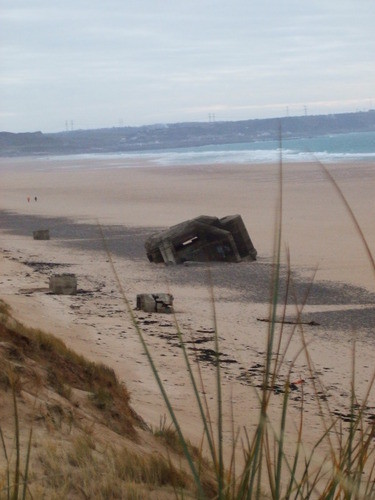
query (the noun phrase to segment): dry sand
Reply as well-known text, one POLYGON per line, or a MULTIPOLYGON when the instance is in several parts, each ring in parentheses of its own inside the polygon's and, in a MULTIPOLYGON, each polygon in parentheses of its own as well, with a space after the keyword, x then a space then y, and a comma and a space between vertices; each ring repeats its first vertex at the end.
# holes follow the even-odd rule
MULTIPOLYGON (((253 386, 260 385, 268 324, 257 320, 267 317, 275 222, 279 183, 277 165, 220 165, 164 167, 122 159, 24 159, 0 159, 1 261, 0 297, 10 304, 16 317, 29 325, 45 329, 64 339, 68 345, 89 357, 112 366, 131 391, 133 406, 150 425, 157 426, 166 409, 121 297, 99 234, 97 221, 101 224, 125 293, 134 308, 136 293, 169 291, 174 295, 177 320, 190 349, 192 339, 198 339, 197 347, 208 400, 215 420, 215 370, 209 350, 213 348, 213 312, 207 265, 197 265, 192 267, 155 265, 148 262, 143 249, 143 240, 155 230, 203 214, 220 216, 238 213, 243 217, 259 256, 258 262, 234 264, 212 264, 211 269, 221 351, 226 426, 225 441, 229 455, 232 400, 236 425, 250 427, 260 407, 253 386), (48 277, 55 272, 77 273, 80 291, 77 296, 54 296, 47 293, 48 277), (31 234, 34 229, 50 228, 51 241, 33 241, 31 234)), ((374 370, 375 275, 357 232, 334 188, 317 164, 285 164, 283 184, 282 287, 284 291, 286 271, 286 249, 289 249, 297 302, 301 304, 314 274, 315 282, 303 311, 303 320, 315 320, 320 326, 305 326, 304 331, 316 372, 324 383, 331 409, 344 415, 347 411, 351 374, 352 339, 357 338, 356 382, 359 397, 364 394, 374 370)), ((197 442, 202 431, 179 346, 173 317, 135 312, 178 416, 187 435, 197 442)), ((350 203, 373 252, 375 248, 374 216, 375 164, 367 163, 330 165, 330 170, 350 203)), ((312 442, 322 430, 311 378, 303 352, 292 367, 292 380, 305 380, 306 442, 312 442)), ((301 392, 300 388, 293 392, 288 432, 292 444, 301 392)), ((297 329, 285 359, 283 374, 288 370, 301 347, 301 334, 297 329)), ((295 300, 291 299, 287 309, 288 319, 296 318, 295 300)), ((282 397, 275 394, 274 414, 282 397)), ((284 326, 286 340, 294 327, 284 326)), ((371 393, 369 406, 375 406, 375 396, 371 393)), ((282 373, 276 383, 282 386, 282 373)))

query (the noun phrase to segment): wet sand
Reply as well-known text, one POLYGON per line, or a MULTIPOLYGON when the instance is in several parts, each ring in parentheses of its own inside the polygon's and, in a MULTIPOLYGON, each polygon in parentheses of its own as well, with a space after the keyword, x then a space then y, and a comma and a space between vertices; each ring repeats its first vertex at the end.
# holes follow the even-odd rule
MULTIPOLYGON (((237 425, 251 428, 252 414, 260 408, 254 388, 260 387, 268 324, 259 320, 268 317, 273 258, 274 223, 278 194, 278 167, 274 165, 223 165, 172 167, 127 164, 124 160, 44 159, 0 159, 0 209, 2 264, 0 297, 12 305, 15 316, 32 326, 44 328, 63 338, 69 345, 93 359, 102 361, 113 367, 131 390, 133 406, 154 427, 166 411, 112 273, 98 227, 100 223, 125 292, 133 308, 137 292, 171 291, 175 298, 176 317, 190 353, 200 360, 206 394, 215 420, 215 367, 212 355, 214 322, 210 283, 212 279, 221 351, 226 425, 225 443, 230 445, 230 405, 232 400, 237 425), (156 230, 202 214, 222 216, 236 213, 242 215, 259 255, 257 262, 185 266, 154 265, 147 261, 143 247, 144 238, 156 230), (55 272, 73 272, 77 274, 80 293, 72 298, 47 294, 48 277, 55 272), (51 241, 34 241, 31 236, 34 229, 50 228, 51 241)), ((296 302, 301 308, 314 275, 314 281, 302 312, 302 321, 320 323, 316 326, 305 325, 303 329, 315 367, 315 374, 310 373, 303 352, 294 360, 301 348, 301 331, 285 324, 283 345, 293 336, 277 386, 282 389, 284 375, 292 364, 292 381, 304 380, 307 442, 312 442, 321 430, 312 377, 319 375, 324 383, 331 409, 345 415, 350 387, 352 339, 356 337, 358 396, 363 395, 373 372, 375 300, 375 278, 362 244, 340 199, 318 165, 306 163, 284 165, 282 256, 279 316, 282 312, 288 272, 286 248, 290 253, 293 284, 286 311, 287 319, 293 321, 296 316, 296 302)), ((201 430, 182 357, 173 317, 150 315, 135 311, 182 424, 191 439, 200 440, 201 430)), ((355 213, 372 250, 375 246, 375 235, 373 230, 375 171, 373 162, 329 166, 355 213)), ((292 394, 292 412, 297 419, 301 392, 299 386, 292 394)), ((276 415, 280 395, 275 394, 273 409, 276 415)), ((293 421, 291 417, 289 433, 293 441, 293 421)))

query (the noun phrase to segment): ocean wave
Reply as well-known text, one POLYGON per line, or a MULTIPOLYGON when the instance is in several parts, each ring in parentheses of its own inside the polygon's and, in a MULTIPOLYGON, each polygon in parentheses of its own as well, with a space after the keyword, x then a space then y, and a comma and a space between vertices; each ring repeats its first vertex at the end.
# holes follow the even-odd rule
MULTIPOLYGON (((278 141, 258 141, 260 142, 213 145, 163 150, 109 153, 99 153, 46 157, 45 160, 52 160, 62 164, 57 167, 63 169, 88 168, 92 169, 115 168, 123 168, 149 166, 161 167, 195 165, 229 164, 274 163, 279 161, 280 153, 278 141), (88 160, 105 160, 102 162, 94 161, 90 166, 88 160), (69 160, 69 166, 62 163, 69 160), (70 161, 77 160, 76 164, 70 161)), ((325 163, 375 160, 375 132, 358 134, 343 134, 330 137, 326 136, 298 139, 288 139, 283 142, 282 157, 284 162, 312 162, 318 160, 325 163)))
MULTIPOLYGON (((164 166, 196 164, 228 164, 271 163, 279 161, 280 152, 277 148, 272 150, 253 150, 231 151, 213 151, 181 153, 175 152, 150 156, 149 160, 159 165, 164 166)), ((288 162, 312 162, 316 159, 323 162, 333 162, 367 160, 375 159, 375 153, 333 153, 325 151, 310 152, 287 149, 283 149, 282 154, 283 161, 288 162)))

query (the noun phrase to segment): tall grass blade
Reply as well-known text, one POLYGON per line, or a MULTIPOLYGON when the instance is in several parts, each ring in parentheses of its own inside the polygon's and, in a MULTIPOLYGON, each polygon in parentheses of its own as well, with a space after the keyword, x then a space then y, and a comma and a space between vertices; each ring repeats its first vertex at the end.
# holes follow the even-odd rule
MULTIPOLYGON (((213 437, 214 435, 211 416, 206 394, 205 386, 200 365, 197 354, 196 344, 194 342, 194 355, 197 368, 200 385, 202 389, 203 397, 203 402, 200 407, 201 417, 204 425, 206 436, 210 438, 209 442, 214 466, 216 471, 218 471, 217 463, 217 454, 215 446, 213 437), (204 409, 202 408, 204 403, 204 409)), ((186 357, 186 347, 183 343, 184 347, 186 357)))
POLYGON ((355 339, 353 340, 352 359, 352 375, 351 379, 350 402, 350 411, 349 416, 350 420, 349 427, 348 445, 347 458, 347 474, 350 476, 352 468, 352 461, 353 447, 354 435, 356 426, 355 415, 355 346, 355 339))
POLYGON ((13 382, 12 386, 13 402, 14 411, 15 433, 16 457, 15 469, 14 474, 14 487, 12 495, 12 500, 18 500, 19 489, 20 479, 20 434, 19 423, 18 410, 16 396, 16 391, 13 382))
POLYGON ((332 175, 324 164, 317 159, 315 155, 313 155, 316 162, 322 169, 334 187, 336 191, 343 203, 351 219, 363 245, 367 254, 368 259, 375 275, 375 260, 373 256, 367 241, 356 217, 349 203, 346 198, 341 189, 332 175))
POLYGON ((278 443, 278 453, 276 465, 275 491, 275 497, 276 499, 280 498, 281 492, 281 479, 282 463, 284 459, 284 443, 285 431, 286 417, 288 405, 289 395, 289 380, 285 387, 285 391, 283 401, 282 413, 280 431, 278 443))
MULTIPOLYGON (((199 391, 188 355, 185 343, 182 337, 182 333, 175 314, 173 313, 176 328, 185 363, 193 389, 198 406, 204 429, 204 436, 206 437, 209 447, 216 474, 218 475, 219 471, 216 451, 213 439, 213 433, 211 425, 211 422, 207 400, 205 396, 205 391, 203 390, 203 395, 204 405, 200 396, 199 391)), ((202 389, 204 389, 203 379, 201 374, 199 362, 196 358, 200 382, 202 389)), ((196 353, 195 343, 194 345, 194 353, 196 353)))
POLYGON ((213 431, 211 421, 209 408, 204 389, 204 385, 199 362, 196 355, 197 350, 194 342, 194 353, 198 371, 198 375, 203 393, 203 403, 199 391, 198 386, 194 375, 191 363, 189 359, 185 343, 183 339, 181 330, 175 312, 173 312, 174 321, 180 345, 182 350, 185 363, 191 383, 193 388, 194 396, 198 405, 199 411, 203 425, 204 431, 204 437, 206 437, 208 443, 215 472, 216 473, 218 482, 219 482, 220 470, 218 463, 216 450, 213 437, 213 431))
POLYGON ((273 272, 270 305, 270 320, 267 338, 266 356, 264 373, 260 415, 256 433, 256 439, 250 474, 250 479, 247 498, 253 498, 254 492, 254 487, 256 476, 257 480, 256 498, 260 496, 260 484, 262 471, 263 449, 264 428, 267 418, 267 407, 270 395, 269 388, 269 381, 270 377, 276 320, 277 306, 279 294, 280 269, 281 257, 282 217, 283 199, 283 177, 282 154, 282 131, 280 122, 279 129, 279 167, 278 172, 279 176, 278 185, 279 189, 278 194, 274 235, 274 248, 273 252, 274 258, 273 272))
POLYGON ((292 469, 290 475, 290 479, 288 487, 286 493, 285 498, 291 498, 292 489, 295 482, 298 487, 298 483, 296 480, 296 472, 298 463, 302 440, 303 419, 304 411, 304 393, 302 387, 302 395, 300 411, 300 422, 298 430, 298 435, 295 453, 294 454, 294 459, 292 469))
POLYGON ((30 463, 31 447, 33 431, 33 428, 31 427, 29 435, 27 452, 26 459, 24 476, 23 481, 23 485, 22 500, 26 500, 26 494, 28 486, 28 479, 30 463))
POLYGON ((4 455, 6 464, 6 479, 7 487, 6 485, 7 496, 7 500, 10 500, 10 473, 9 460, 6 446, 4 437, 1 425, 0 428, 0 437, 2 445, 4 455))
POLYGON ((113 275, 115 279, 123 301, 128 313, 145 353, 156 381, 161 393, 180 440, 183 450, 193 476, 198 492, 200 498, 204 498, 204 494, 199 476, 190 453, 186 442, 174 411, 158 372, 152 356, 146 343, 142 332, 132 310, 113 262, 112 256, 107 245, 101 224, 97 220, 97 224, 100 232, 101 238, 113 275))
POLYGON ((219 469, 219 499, 221 499, 223 494, 224 465, 223 452, 223 423, 222 400, 222 385, 221 380, 219 347, 218 332, 217 317, 211 270, 209 266, 208 269, 209 287, 211 295, 211 301, 214 329, 214 341, 216 361, 216 374, 217 406, 217 417, 218 419, 217 430, 219 469))

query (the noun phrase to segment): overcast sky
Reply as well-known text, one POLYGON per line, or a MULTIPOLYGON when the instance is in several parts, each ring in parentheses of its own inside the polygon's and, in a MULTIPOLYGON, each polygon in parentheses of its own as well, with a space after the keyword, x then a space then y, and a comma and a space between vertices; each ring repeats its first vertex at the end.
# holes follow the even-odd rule
POLYGON ((14 132, 39 130, 46 132, 83 128, 92 128, 186 121, 208 121, 214 114, 216 121, 292 115, 310 114, 364 110, 375 107, 375 0, 101 0, 0 0, 0 129, 14 132))

